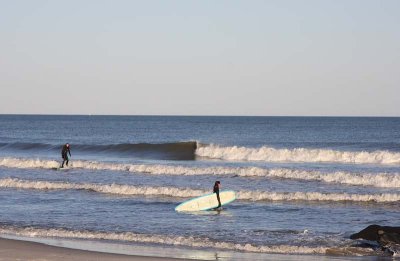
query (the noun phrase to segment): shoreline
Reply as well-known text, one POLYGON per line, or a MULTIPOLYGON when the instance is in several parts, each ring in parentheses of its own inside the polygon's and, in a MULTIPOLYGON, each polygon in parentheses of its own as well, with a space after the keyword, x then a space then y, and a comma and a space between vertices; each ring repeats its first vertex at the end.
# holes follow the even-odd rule
POLYGON ((0 260, 38 260, 55 261, 64 259, 74 261, 84 260, 91 261, 100 261, 113 260, 117 261, 132 260, 157 261, 163 260, 170 261, 177 261, 184 260, 181 258, 159 257, 135 255, 131 255, 111 253, 101 252, 89 250, 84 250, 76 249, 60 246, 54 246, 43 243, 6 238, 0 237, 0 260))
POLYGON ((78 261, 82 260, 89 261, 123 261, 128 260, 159 261, 163 260, 170 261, 193 260, 193 261, 208 260, 248 260, 257 261, 266 260, 289 261, 320 261, 318 260, 333 261, 341 260, 356 261, 365 260, 376 261, 377 256, 370 256, 365 251, 362 256, 352 255, 348 255, 341 250, 335 254, 333 253, 326 255, 302 255, 280 254, 239 253, 227 251, 193 250, 182 249, 178 247, 163 247, 139 245, 126 245, 101 242, 63 239, 39 238, 30 238, 8 235, 0 235, 0 261, 13 260, 26 260, 57 261, 63 259, 73 261, 78 261))

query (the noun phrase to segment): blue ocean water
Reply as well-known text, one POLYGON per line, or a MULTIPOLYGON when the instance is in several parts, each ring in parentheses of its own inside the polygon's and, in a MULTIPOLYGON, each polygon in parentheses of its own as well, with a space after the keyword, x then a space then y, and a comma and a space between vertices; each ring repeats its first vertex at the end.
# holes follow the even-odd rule
POLYGON ((138 244, 162 246, 178 246, 189 249, 222 250, 244 253, 269 253, 325 255, 327 249, 357 247, 357 242, 349 239, 349 235, 371 224, 399 226, 400 206, 400 118, 270 117, 194 117, 172 116, 56 116, 34 115, 0 115, 0 202, 2 206, 0 213, 0 234, 9 235, 108 241, 124 244, 138 244), (236 191, 238 199, 220 212, 178 213, 174 211, 175 206, 190 198, 211 192, 215 180, 221 180, 222 188, 236 191), (54 170, 61 162, 61 146, 70 142, 72 156, 69 169, 61 171, 54 170))

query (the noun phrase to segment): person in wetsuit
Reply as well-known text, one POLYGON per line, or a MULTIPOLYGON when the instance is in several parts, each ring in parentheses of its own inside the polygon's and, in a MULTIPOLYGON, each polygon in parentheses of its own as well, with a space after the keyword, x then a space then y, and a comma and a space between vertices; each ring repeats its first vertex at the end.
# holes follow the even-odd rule
POLYGON ((220 186, 220 181, 216 181, 213 188, 213 193, 216 193, 217 198, 218 202, 219 203, 217 208, 220 208, 221 207, 221 203, 219 193, 220 188, 221 184, 220 186))
POLYGON ((69 160, 68 155, 68 153, 71 158, 70 146, 67 142, 62 148, 61 154, 62 156, 63 161, 61 167, 59 168, 63 168, 64 166, 64 164, 65 162, 67 167, 68 165, 69 160))

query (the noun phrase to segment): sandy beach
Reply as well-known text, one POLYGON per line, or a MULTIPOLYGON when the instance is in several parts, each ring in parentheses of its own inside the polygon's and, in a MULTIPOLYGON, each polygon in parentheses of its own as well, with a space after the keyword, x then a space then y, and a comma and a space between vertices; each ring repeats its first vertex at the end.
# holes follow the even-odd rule
POLYGON ((34 242, 16 240, 0 238, 0 260, 34 260, 41 261, 70 260, 75 261, 85 260, 90 261, 113 260, 117 261, 128 260, 143 260, 148 261, 171 260, 169 261, 178 260, 183 260, 173 258, 155 257, 133 256, 129 255, 113 254, 81 250, 52 246, 34 242))

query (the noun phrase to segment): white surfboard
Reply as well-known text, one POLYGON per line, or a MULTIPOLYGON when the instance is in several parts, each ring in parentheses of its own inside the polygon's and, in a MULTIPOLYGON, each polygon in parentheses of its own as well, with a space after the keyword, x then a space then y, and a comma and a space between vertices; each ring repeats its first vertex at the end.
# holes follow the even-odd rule
MULTIPOLYGON (((183 211, 200 211, 213 209, 218 207, 218 201, 215 193, 211 193, 211 194, 204 195, 196 198, 191 199, 182 203, 175 208, 175 210, 180 212, 183 211)), ((228 191, 229 190, 225 191, 221 191, 219 194, 221 203, 221 205, 225 205, 235 200, 236 199, 235 192, 230 190, 228 191)))
POLYGON ((59 167, 55 167, 51 169, 54 170, 66 170, 71 169, 69 167, 65 167, 63 168, 59 167))

